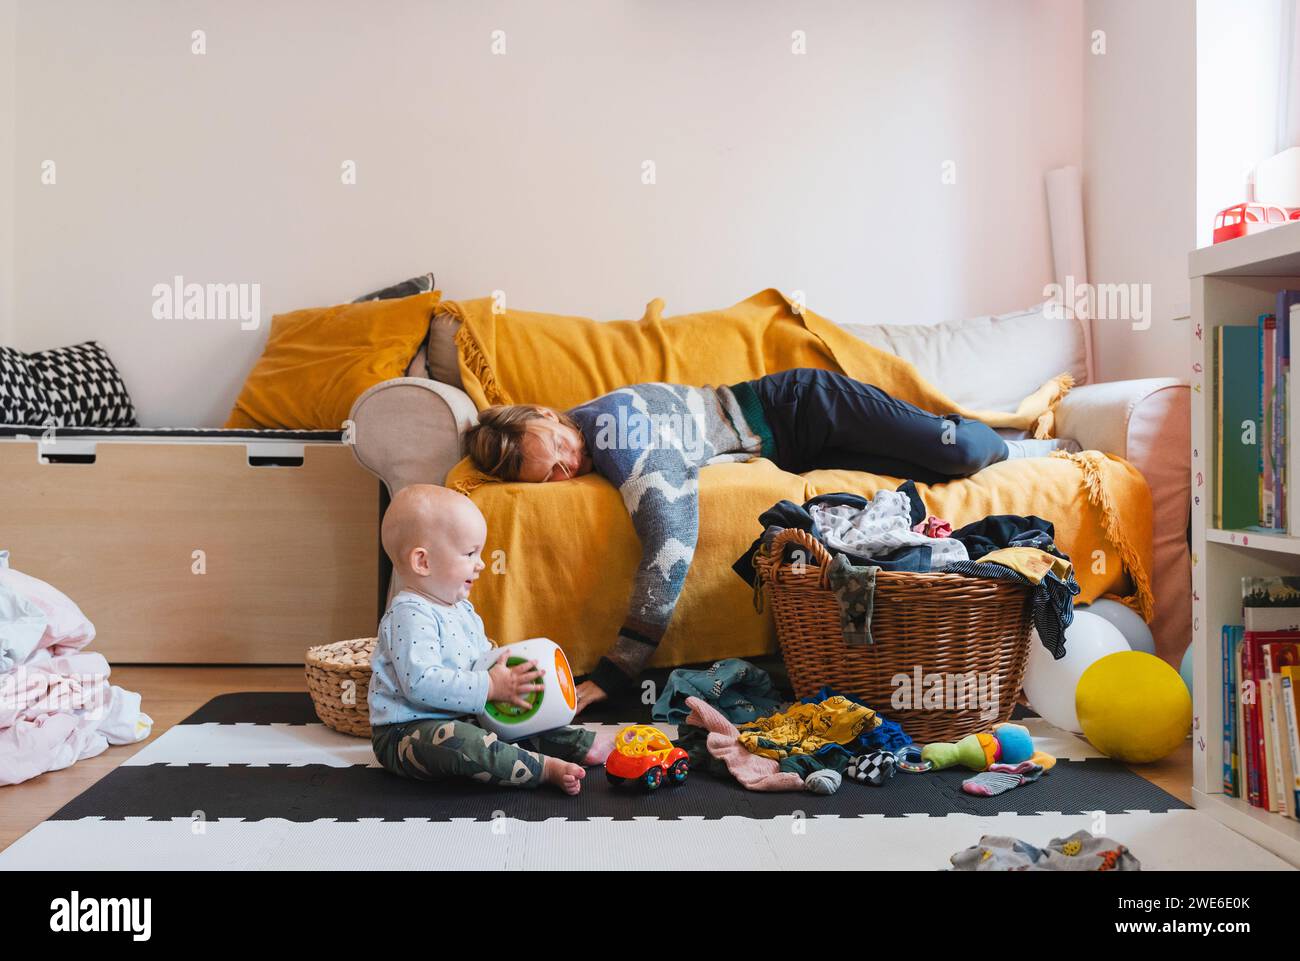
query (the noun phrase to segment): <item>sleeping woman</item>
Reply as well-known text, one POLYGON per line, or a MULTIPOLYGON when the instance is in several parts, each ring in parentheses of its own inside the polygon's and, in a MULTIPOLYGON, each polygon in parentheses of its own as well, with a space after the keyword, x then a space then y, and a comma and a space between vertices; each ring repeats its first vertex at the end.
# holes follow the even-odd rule
POLYGON ((620 388, 563 413, 536 405, 495 406, 485 409, 467 435, 469 456, 481 471, 507 481, 558 482, 594 471, 618 488, 643 549, 625 620, 612 645, 579 691, 580 710, 634 684, 667 629, 694 554, 698 531, 698 480, 700 468, 710 463, 764 456, 791 473, 840 468, 888 475, 932 484, 966 476, 1008 458, 1043 456, 1071 441, 1005 439, 985 424, 956 415, 938 416, 895 398, 876 387, 826 369, 798 368, 725 387, 694 387, 650 382, 620 388))

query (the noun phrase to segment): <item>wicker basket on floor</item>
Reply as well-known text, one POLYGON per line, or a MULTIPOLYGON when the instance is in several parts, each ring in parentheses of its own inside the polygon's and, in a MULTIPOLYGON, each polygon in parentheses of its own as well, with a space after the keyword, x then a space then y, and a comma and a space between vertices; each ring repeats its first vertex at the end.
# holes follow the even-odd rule
POLYGON ((809 697, 825 685, 858 698, 898 723, 918 743, 955 740, 1009 719, 1021 687, 1028 659, 1032 622, 1028 589, 1013 582, 942 573, 877 572, 871 630, 873 645, 850 646, 843 640, 838 599, 827 582, 831 557, 821 543, 805 531, 788 528, 776 535, 768 549, 755 554, 756 568, 770 595, 780 647, 797 698, 809 697), (890 700, 901 687, 891 682, 898 674, 907 675, 914 691, 918 672, 926 691, 925 675, 941 675, 947 685, 973 673, 975 685, 985 679, 984 698, 977 697, 978 687, 959 688, 962 698, 946 697, 944 708, 919 708, 895 709, 890 700), (802 550, 805 561, 801 566, 781 562, 788 543, 802 550), (993 702, 996 716, 984 710, 993 702), (996 701, 991 681, 997 678, 996 701), (966 706, 949 706, 960 699, 966 706))
POLYGON ((305 674, 308 687, 317 715, 327 726, 346 734, 369 738, 371 734, 368 705, 368 686, 371 675, 370 662, 376 639, 372 637, 341 641, 310 648, 306 654, 305 674))

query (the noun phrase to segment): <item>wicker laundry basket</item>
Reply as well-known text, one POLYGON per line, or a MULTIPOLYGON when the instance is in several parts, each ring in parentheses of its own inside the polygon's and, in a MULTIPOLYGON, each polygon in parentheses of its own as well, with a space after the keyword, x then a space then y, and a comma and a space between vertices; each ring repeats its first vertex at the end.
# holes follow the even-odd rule
POLYGON ((1013 582, 942 573, 877 572, 870 645, 847 645, 843 638, 838 599, 827 583, 831 557, 821 543, 804 530, 788 529, 777 534, 767 550, 756 553, 755 562, 760 579, 769 591, 781 650, 796 695, 803 699, 825 686, 855 696, 896 722, 918 743, 955 740, 1009 719, 1022 685, 1028 658, 1032 622, 1028 589, 1013 582), (909 678, 912 691, 919 675, 923 692, 929 687, 925 675, 942 675, 946 684, 967 680, 971 687, 955 687, 937 708, 918 698, 901 710, 891 704, 895 691, 905 690, 891 681, 900 674, 909 678), (802 549, 805 562, 798 566, 781 562, 787 543, 802 549))
POLYGON ((341 641, 310 648, 306 654, 305 673, 308 687, 317 715, 327 726, 346 734, 369 738, 371 734, 368 704, 368 686, 371 675, 370 663, 376 639, 372 637, 341 641))

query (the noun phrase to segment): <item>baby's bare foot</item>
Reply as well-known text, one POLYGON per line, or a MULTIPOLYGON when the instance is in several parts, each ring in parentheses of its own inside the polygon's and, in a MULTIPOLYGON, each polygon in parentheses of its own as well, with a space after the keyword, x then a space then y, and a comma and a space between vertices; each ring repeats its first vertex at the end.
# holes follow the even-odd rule
POLYGON ((612 751, 616 735, 612 732, 598 732, 592 745, 582 763, 588 765, 595 765, 604 763, 612 751))
POLYGON ((581 789, 581 784, 586 772, 580 765, 567 762, 552 757, 544 756, 542 779, 543 783, 556 786, 569 795, 577 795, 581 789))

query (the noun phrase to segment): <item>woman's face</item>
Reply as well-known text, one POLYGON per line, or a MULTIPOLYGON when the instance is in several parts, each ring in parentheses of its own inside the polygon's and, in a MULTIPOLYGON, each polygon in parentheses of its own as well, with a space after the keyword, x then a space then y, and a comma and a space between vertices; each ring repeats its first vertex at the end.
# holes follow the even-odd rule
POLYGON ((581 433, 560 422, 553 410, 545 409, 540 416, 529 421, 528 429, 521 442, 524 457, 518 480, 528 482, 546 482, 562 480, 592 472, 592 462, 587 453, 584 439, 581 433))

